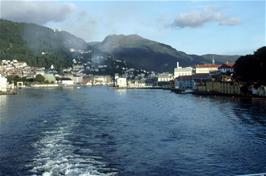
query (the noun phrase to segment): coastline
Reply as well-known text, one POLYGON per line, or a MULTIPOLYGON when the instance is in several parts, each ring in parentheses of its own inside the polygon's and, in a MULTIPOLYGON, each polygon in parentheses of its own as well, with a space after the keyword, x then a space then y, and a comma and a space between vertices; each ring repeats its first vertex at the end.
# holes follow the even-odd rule
POLYGON ((18 93, 16 92, 0 92, 0 96, 3 95, 16 95, 18 93))
MULTIPOLYGON (((196 91, 187 92, 183 90, 173 88, 157 87, 124 87, 106 86, 112 88, 119 90, 132 89, 154 89, 169 90, 174 93, 179 94, 191 94, 197 96, 213 96, 226 97, 239 98, 243 98, 254 99, 252 98, 261 99, 266 99, 266 96, 251 95, 237 94, 225 94, 216 92, 212 92, 196 91)), ((0 92, 0 96, 3 95, 16 95, 17 93, 17 89, 51 89, 64 88, 64 85, 63 87, 57 84, 40 84, 36 85, 26 86, 22 88, 16 88, 12 91, 4 92, 0 92)), ((96 86, 77 85, 72 85, 74 86, 66 86, 66 88, 69 87, 77 88, 82 87, 98 87, 96 86)))
POLYGON ((197 96, 213 96, 226 97, 239 98, 243 98, 254 99, 252 98, 261 99, 266 99, 266 96, 251 95, 235 94, 225 94, 214 92, 204 92, 197 91, 190 93, 197 96))

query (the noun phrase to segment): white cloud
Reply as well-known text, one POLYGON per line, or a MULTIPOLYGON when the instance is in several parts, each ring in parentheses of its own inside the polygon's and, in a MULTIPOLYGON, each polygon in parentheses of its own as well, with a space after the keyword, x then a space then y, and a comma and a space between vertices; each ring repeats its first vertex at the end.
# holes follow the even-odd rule
POLYGON ((217 22, 220 25, 237 25, 240 23, 240 19, 233 17, 227 17, 220 11, 216 9, 208 7, 209 8, 205 8, 199 11, 194 11, 178 15, 172 24, 172 26, 177 27, 183 28, 185 27, 189 27, 193 28, 202 26, 207 23, 213 22, 217 22))
POLYGON ((2 1, 1 4, 1 18, 7 19, 19 22, 29 22, 41 24, 45 24, 49 22, 59 22, 65 20, 67 16, 75 10, 75 6, 73 4, 69 3, 62 3, 51 1, 47 2, 43 1, 44 2, 36 1, 2 1))

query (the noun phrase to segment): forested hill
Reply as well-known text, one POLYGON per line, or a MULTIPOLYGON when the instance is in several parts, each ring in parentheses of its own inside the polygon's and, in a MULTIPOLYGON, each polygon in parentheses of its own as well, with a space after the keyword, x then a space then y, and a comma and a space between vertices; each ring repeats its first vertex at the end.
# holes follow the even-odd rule
POLYGON ((138 67, 144 67, 145 69, 159 71, 159 72, 168 71, 172 71, 176 65, 176 62, 179 62, 181 66, 191 66, 196 64, 205 63, 211 63, 212 59, 216 59, 216 63, 224 63, 227 61, 234 62, 239 56, 232 56, 214 55, 214 54, 199 56, 201 55, 190 54, 184 53, 186 52, 179 51, 172 47, 168 45, 155 41, 150 40, 138 35, 109 35, 101 42, 91 44, 101 51, 115 56, 116 57, 123 58, 125 61, 138 67))
POLYGON ((40 26, 35 24, 23 23, 18 23, 0 19, 0 60, 7 59, 17 59, 25 61, 30 65, 39 66, 43 66, 48 67, 53 63, 57 68, 64 67, 71 65, 72 55, 70 51, 71 48, 76 49, 84 49, 87 45, 85 41, 67 32, 61 31, 55 31, 46 27, 40 26))
POLYGON ((39 25, 27 23, 19 23, 6 20, 0 19, 0 60, 7 59, 15 59, 25 61, 30 65, 35 66, 43 66, 47 68, 52 64, 58 69, 72 65, 72 59, 78 57, 81 52, 72 52, 77 50, 89 51, 90 54, 81 56, 85 62, 92 59, 93 53, 102 56, 110 56, 107 58, 113 58, 123 60, 136 68, 151 70, 159 72, 172 71, 178 61, 181 66, 190 66, 201 63, 210 63, 212 59, 216 59, 216 63, 225 63, 227 60, 232 61, 236 60, 238 56, 205 55, 204 56, 189 54, 177 50, 170 46, 159 42, 150 40, 137 35, 109 35, 101 42, 86 43, 85 41, 67 32, 55 30, 39 25))

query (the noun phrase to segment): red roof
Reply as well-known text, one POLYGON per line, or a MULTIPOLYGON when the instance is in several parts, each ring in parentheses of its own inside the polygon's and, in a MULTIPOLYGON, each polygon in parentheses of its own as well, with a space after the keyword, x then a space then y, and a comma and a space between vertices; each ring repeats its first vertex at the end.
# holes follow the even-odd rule
POLYGON ((212 68, 217 68, 221 65, 217 64, 198 64, 197 63, 196 68, 209 68, 214 67, 212 68))

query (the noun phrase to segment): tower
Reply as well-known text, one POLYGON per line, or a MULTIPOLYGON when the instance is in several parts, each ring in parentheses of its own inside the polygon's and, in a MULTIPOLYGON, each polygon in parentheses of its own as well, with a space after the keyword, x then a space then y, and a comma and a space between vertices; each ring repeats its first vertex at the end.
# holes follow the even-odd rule
POLYGON ((177 68, 181 68, 179 66, 179 62, 177 62, 177 68))

